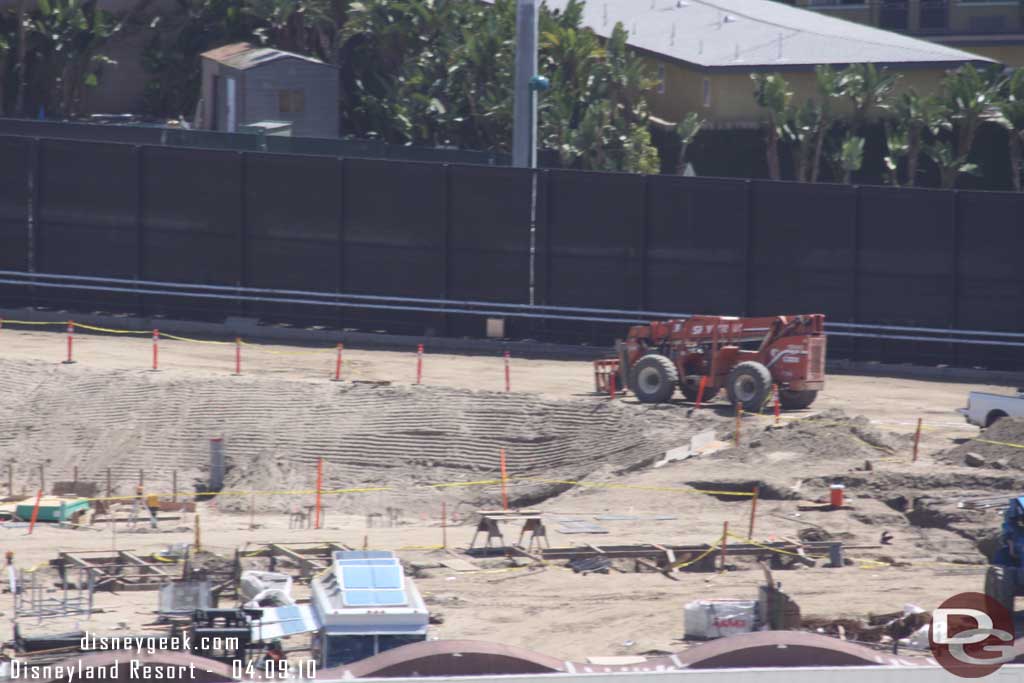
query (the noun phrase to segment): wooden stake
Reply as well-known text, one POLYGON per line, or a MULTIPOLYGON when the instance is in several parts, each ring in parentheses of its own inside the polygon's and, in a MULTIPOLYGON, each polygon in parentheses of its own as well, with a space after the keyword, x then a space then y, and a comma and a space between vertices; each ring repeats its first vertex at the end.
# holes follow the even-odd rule
POLYGON ((507 481, 506 460, 505 449, 501 448, 500 453, 501 490, 502 494, 503 510, 507 511, 509 509, 507 491, 507 481))
POLYGON ((314 528, 319 530, 321 522, 321 495, 323 472, 323 459, 319 457, 317 468, 315 511, 315 517, 314 528))
POLYGON ((695 409, 700 409, 703 398, 707 382, 707 376, 703 375, 701 378, 698 390, 697 400, 695 405, 695 409))
POLYGON ((112 497, 112 480, 111 469, 108 467, 106 470, 106 495, 108 498, 112 497))
POLYGON ((753 489, 751 501, 751 508, 748 535, 748 539, 754 539, 754 534, 756 513, 759 490, 759 486, 754 486, 753 489))
POLYGON ((919 444, 921 435, 922 427, 922 419, 918 418, 916 430, 914 440, 912 461, 915 462, 918 460, 919 448, 919 444))
POLYGON ((39 465, 40 487, 41 490, 45 490, 45 466, 41 464, 39 465))
POLYGON ((8 463, 8 495, 13 497, 13 463, 8 463))
POLYGON ((743 403, 739 402, 736 407, 735 422, 735 429, 734 444, 737 448, 740 446, 741 426, 741 421, 743 413, 743 403))
POLYGON ((172 502, 176 502, 177 498, 177 484, 178 486, 177 477, 177 471, 176 469, 172 471, 172 502))
POLYGON ((726 566, 728 536, 728 521, 723 522, 723 528, 720 558, 721 558, 720 567, 720 572, 724 574, 726 566))
POLYGON ((139 472, 139 476, 138 485, 141 487, 145 486, 144 485, 144 470, 140 468, 139 472))
POLYGON ((255 494, 251 494, 250 505, 250 530, 254 530, 256 528, 255 523, 255 494))
POLYGON ((445 549, 447 548, 447 527, 446 502, 442 500, 441 509, 442 539, 442 548, 445 549))
POLYGON ((201 527, 199 510, 197 508, 194 518, 194 549, 197 554, 201 549, 201 527))

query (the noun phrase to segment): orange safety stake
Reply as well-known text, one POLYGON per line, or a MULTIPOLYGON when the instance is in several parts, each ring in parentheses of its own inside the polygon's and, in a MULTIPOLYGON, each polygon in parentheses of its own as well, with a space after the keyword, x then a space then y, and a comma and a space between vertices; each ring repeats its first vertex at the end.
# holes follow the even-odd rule
POLYGON ((500 449, 500 462, 501 484, 503 506, 503 510, 508 510, 507 483, 506 458, 505 449, 500 449))
POLYGON ((616 395, 616 380, 617 372, 612 371, 609 376, 609 394, 611 399, 615 399, 616 395))
POLYGON ((919 444, 921 435, 922 427, 922 419, 918 418, 916 430, 914 440, 912 461, 915 462, 918 460, 919 448, 919 444))
POLYGON ((337 353, 336 360, 335 375, 333 381, 341 381, 342 357, 343 349, 343 345, 340 341, 337 345, 337 353))
POLYGON ((68 321, 67 328, 67 357, 63 364, 72 364, 76 362, 73 359, 73 348, 74 326, 73 321, 68 321))
POLYGON ((417 361, 416 384, 420 386, 422 378, 423 356, 424 345, 422 344, 418 344, 417 351, 417 361))
POLYGON ((154 329, 152 339, 153 343, 152 352, 152 371, 158 371, 158 355, 159 333, 159 329, 154 329))
POLYGON ((777 384, 773 384, 774 413, 775 421, 775 425, 778 425, 780 422, 780 409, 779 390, 777 384))
POLYGON ((701 406, 707 382, 707 376, 701 376, 695 407, 695 409, 699 409, 701 406))
POLYGON ((32 534, 37 520, 40 506, 41 498, 43 494, 43 489, 40 488, 37 493, 37 497, 32 511, 28 535, 32 534))

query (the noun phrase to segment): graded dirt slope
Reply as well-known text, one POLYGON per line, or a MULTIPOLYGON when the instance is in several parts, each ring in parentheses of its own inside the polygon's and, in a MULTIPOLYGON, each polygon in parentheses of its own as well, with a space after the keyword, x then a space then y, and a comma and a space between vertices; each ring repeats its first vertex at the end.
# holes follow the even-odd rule
MULTIPOLYGON (((228 489, 284 490, 313 488, 317 459, 325 459, 325 488, 396 487, 407 504, 417 485, 492 479, 499 474, 499 449, 506 449, 509 475, 570 479, 585 476, 598 466, 623 471, 654 460, 709 422, 720 420, 709 414, 690 421, 680 409, 671 411, 592 398, 553 400, 520 393, 477 392, 451 388, 295 381, 263 377, 197 377, 134 371, 95 370, 84 366, 56 369, 41 365, 0 360, 0 372, 7 378, 0 393, 0 463, 14 461, 17 478, 32 480, 36 465, 45 463, 48 482, 70 478, 75 466, 80 479, 105 482, 107 467, 122 493, 127 493, 143 469, 148 490, 166 490, 176 469, 181 490, 191 490, 194 480, 207 481, 210 437, 224 437, 228 468, 228 489)), ((257 507, 281 509, 288 499, 282 496, 259 496, 257 507)), ((457 492, 464 499, 478 494, 470 487, 457 492)), ((235 502, 248 509, 248 499, 233 498, 235 502)))

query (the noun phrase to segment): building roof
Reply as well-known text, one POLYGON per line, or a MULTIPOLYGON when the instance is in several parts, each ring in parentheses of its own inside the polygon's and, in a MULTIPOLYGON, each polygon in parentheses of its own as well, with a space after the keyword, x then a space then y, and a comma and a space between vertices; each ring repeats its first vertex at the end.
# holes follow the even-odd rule
POLYGON ((201 53, 203 57, 238 70, 245 70, 258 67, 282 59, 296 59, 324 66, 331 66, 315 58, 271 48, 259 47, 243 42, 226 45, 201 53))
MULTIPOLYGON (((635 48, 708 68, 729 68, 736 69, 801 67, 819 64, 877 63, 903 66, 994 62, 993 60, 949 47, 802 9, 771 0, 588 0, 584 6, 584 24, 601 36, 609 37, 617 21, 629 32, 629 45, 635 48)), ((570 0, 544 0, 549 9, 563 9, 570 0)))

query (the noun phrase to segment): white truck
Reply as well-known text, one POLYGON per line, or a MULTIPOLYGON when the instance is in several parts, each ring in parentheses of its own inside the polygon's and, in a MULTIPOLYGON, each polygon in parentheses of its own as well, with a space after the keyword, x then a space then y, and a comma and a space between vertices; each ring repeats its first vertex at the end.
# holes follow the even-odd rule
POLYGON ((967 407, 958 409, 957 412, 964 416, 967 422, 983 428, 989 427, 1002 417, 1024 417, 1024 389, 1019 389, 1016 396, 973 391, 969 393, 967 407))

